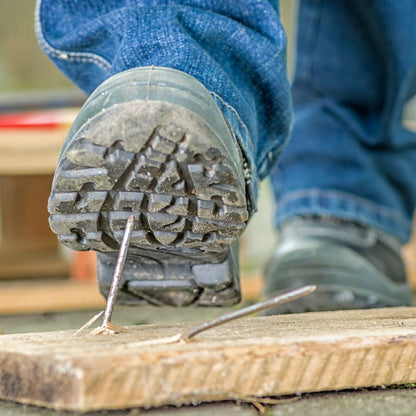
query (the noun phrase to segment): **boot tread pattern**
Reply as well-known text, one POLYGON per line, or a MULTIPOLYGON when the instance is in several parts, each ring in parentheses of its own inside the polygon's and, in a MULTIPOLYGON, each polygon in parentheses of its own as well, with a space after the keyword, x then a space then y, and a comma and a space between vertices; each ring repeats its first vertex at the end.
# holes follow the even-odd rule
POLYGON ((192 152, 188 145, 188 135, 174 126, 168 128, 156 127, 142 148, 127 149, 122 140, 116 140, 108 147, 93 143, 85 137, 73 141, 60 162, 48 206, 51 227, 64 244, 75 250, 96 250, 105 252, 118 250, 127 217, 134 213, 136 220, 131 245, 140 248, 160 249, 166 247, 178 250, 212 252, 223 252, 226 246, 235 242, 243 231, 248 217, 243 189, 237 180, 230 161, 213 146, 204 154, 192 152), (163 129, 170 133, 163 135, 163 129))

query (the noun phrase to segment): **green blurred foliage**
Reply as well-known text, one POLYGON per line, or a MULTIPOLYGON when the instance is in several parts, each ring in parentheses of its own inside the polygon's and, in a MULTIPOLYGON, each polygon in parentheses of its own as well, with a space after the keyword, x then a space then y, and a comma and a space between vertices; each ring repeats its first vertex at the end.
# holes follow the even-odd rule
POLYGON ((41 50, 37 42, 34 30, 34 20, 35 0, 0 0, 0 93, 10 92, 22 90, 29 90, 75 88, 71 82, 65 78, 44 54, 41 50))

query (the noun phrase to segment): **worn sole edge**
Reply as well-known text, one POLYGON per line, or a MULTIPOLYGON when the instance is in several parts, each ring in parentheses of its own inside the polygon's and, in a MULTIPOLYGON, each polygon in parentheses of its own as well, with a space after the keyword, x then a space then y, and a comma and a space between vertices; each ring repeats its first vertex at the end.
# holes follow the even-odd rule
MULTIPOLYGON (((133 158, 136 164, 141 159, 147 164, 145 168, 175 163, 174 148, 179 146, 186 134, 179 133, 171 126, 163 130, 163 125, 154 128, 147 141, 133 149, 130 142, 127 151, 123 146, 123 141, 115 140, 108 148, 101 142, 87 140, 85 130, 95 122, 99 123, 106 118, 112 119, 108 113, 99 115, 99 120, 91 120, 87 128, 81 130, 62 156, 57 171, 49 204, 51 226, 65 244, 76 250, 94 249, 100 251, 116 252, 122 237, 125 221, 134 209, 138 213, 139 200, 146 199, 146 205, 136 220, 136 229, 133 233, 132 246, 152 250, 163 249, 178 238, 173 235, 176 230, 140 229, 143 225, 160 224, 172 223, 178 228, 183 225, 174 218, 176 209, 183 213, 187 213, 183 206, 187 196, 179 186, 173 190, 175 199, 174 203, 168 201, 171 192, 155 193, 146 196, 142 190, 121 190, 117 178, 112 186, 116 185, 117 205, 116 210, 108 212, 110 225, 104 228, 111 231, 111 237, 100 228, 102 208, 108 197, 111 175, 123 162, 131 167, 133 158), (148 231, 152 231, 156 241, 149 240, 148 231), (97 183, 99 178, 104 178, 97 188, 91 184, 97 183), (168 138, 160 134, 160 129, 167 132, 168 138), (107 167, 104 160, 107 156, 111 159, 107 167), (171 212, 165 212, 167 207, 172 207, 171 212), (148 214, 146 219, 140 218, 143 214, 148 214), (158 213, 158 207, 165 211, 158 213)), ((213 218, 214 211, 219 212, 212 200, 197 198, 194 220, 186 237, 198 237, 181 250, 181 254, 195 255, 202 248, 214 264, 223 261, 228 255, 226 247, 236 241, 245 227, 245 223, 248 218, 242 184, 237 197, 238 206, 223 204, 222 210, 235 211, 226 213, 227 218, 213 218), (211 234, 217 226, 226 244, 220 244, 212 239, 201 237, 201 233, 194 231, 208 230, 211 234), (227 231, 237 224, 237 229, 227 236, 227 231)), ((230 165, 226 172, 220 172, 225 163, 216 163, 221 178, 216 179, 211 173, 210 183, 198 186, 206 193, 209 186, 218 184, 214 196, 218 196, 218 187, 224 187, 224 177, 232 180, 230 165)), ((198 152, 199 163, 185 162, 192 167, 191 177, 201 177, 207 164, 214 164, 207 158, 203 159, 198 152)), ((237 183, 236 179, 234 184, 225 184, 228 199, 237 183)), ((141 168, 129 168, 129 173, 133 172, 136 180, 141 168)), ((125 106, 118 105, 112 112, 120 114, 125 106)), ((167 103, 146 103, 146 107, 152 104, 166 108, 167 103)), ((125 169, 119 177, 130 179, 125 169)), ((234 303, 239 302, 239 294, 235 299, 234 303)), ((144 170, 145 178, 151 176, 144 170)), ((186 145, 180 153, 186 153, 186 145)), ((212 157, 219 157, 217 151, 212 157)))

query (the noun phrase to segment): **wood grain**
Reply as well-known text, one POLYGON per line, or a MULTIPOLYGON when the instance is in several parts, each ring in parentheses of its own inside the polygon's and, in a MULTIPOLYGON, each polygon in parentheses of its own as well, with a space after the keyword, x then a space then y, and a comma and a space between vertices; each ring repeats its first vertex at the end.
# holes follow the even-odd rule
POLYGON ((149 325, 131 328, 127 333, 105 336, 74 336, 74 331, 0 336, 0 398, 62 409, 82 411, 107 408, 146 407, 252 397, 354 388, 412 382, 416 382, 416 308, 393 308, 389 309, 313 313, 282 316, 252 318, 228 324, 200 335, 187 344, 143 346, 140 341, 174 335, 190 324, 165 325, 149 325))

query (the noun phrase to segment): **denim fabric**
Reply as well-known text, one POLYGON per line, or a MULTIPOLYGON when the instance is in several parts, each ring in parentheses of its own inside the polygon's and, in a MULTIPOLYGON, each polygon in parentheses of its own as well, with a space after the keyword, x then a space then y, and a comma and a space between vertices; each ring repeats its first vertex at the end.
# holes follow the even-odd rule
MULTIPOLYGON (((415 0, 302 0, 300 5, 297 64, 293 92, 296 120, 292 138, 272 172, 272 182, 277 202, 276 225, 296 215, 322 215, 349 219, 384 231, 405 242, 409 237, 412 213, 416 203, 416 135, 402 127, 401 119, 403 104, 416 93, 416 32, 414 28, 416 5, 415 0)), ((285 35, 279 22, 277 3, 264 0, 105 0, 38 0, 36 28, 41 46, 59 68, 84 90, 90 92, 109 76, 132 67, 151 65, 173 67, 195 76, 209 89, 235 132, 252 170, 251 187, 252 195, 256 194, 259 180, 267 175, 287 138, 291 118, 290 97, 285 71, 285 35)))
POLYGON ((412 0, 303 0, 300 6, 297 45, 297 67, 292 91, 295 113, 295 123, 292 138, 272 172, 272 180, 277 202, 276 220, 278 225, 296 215, 325 215, 352 220, 382 230, 406 242, 410 236, 412 214, 416 204, 416 135, 402 126, 402 112, 404 103, 416 93, 416 2, 412 0))
POLYGON ((277 1, 255 0, 225 1, 221 0, 37 0, 36 31, 41 46, 60 70, 89 94, 109 76, 134 67, 154 65, 173 68, 184 71, 200 80, 212 94, 234 131, 251 168, 250 189, 251 203, 254 208, 259 180, 268 174, 277 155, 288 136, 292 117, 290 92, 286 72, 286 37, 279 20, 277 1))

